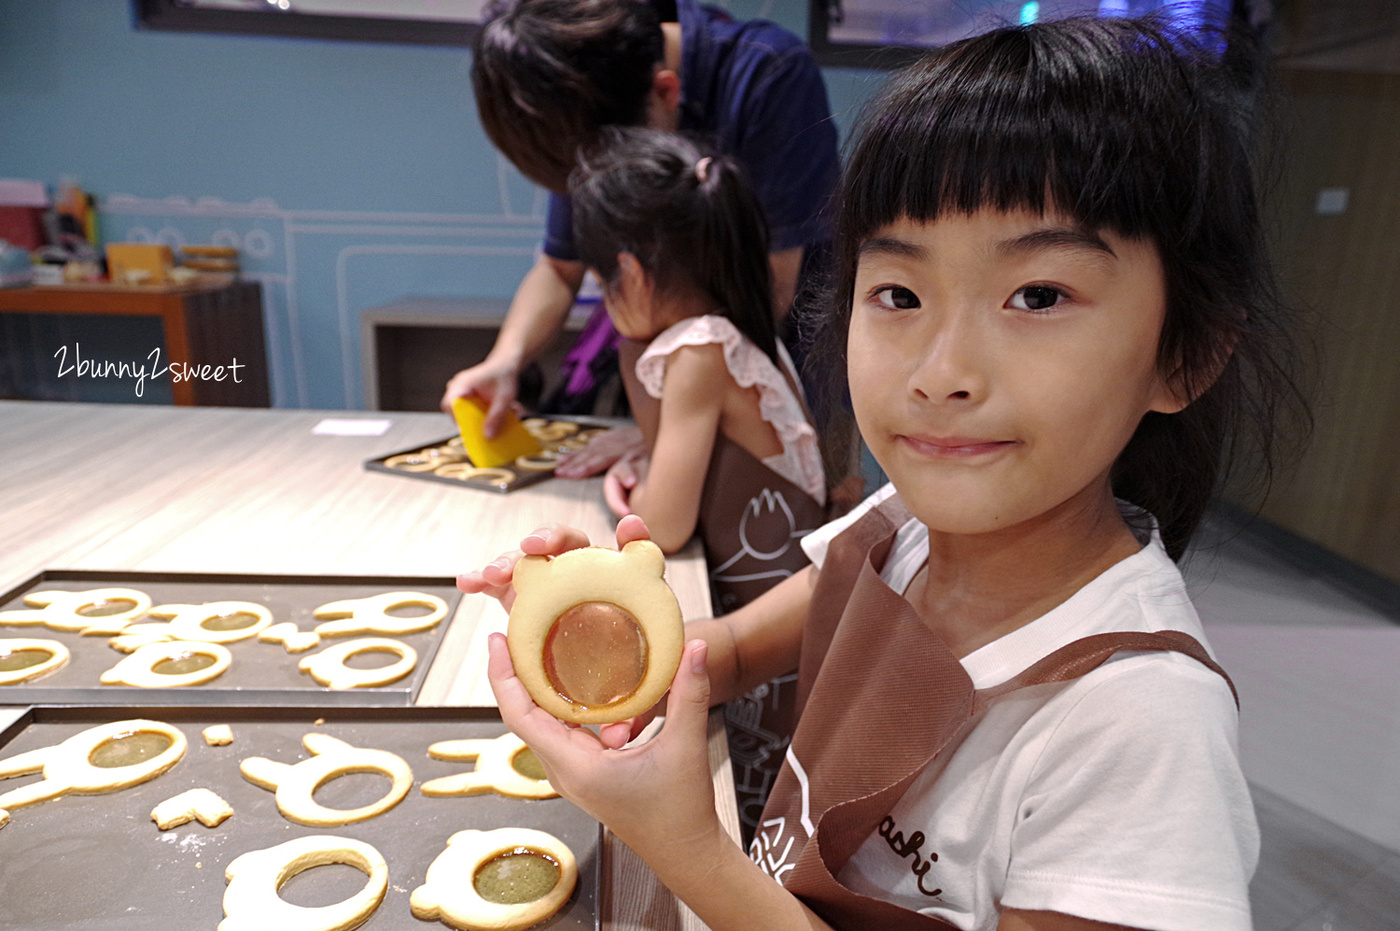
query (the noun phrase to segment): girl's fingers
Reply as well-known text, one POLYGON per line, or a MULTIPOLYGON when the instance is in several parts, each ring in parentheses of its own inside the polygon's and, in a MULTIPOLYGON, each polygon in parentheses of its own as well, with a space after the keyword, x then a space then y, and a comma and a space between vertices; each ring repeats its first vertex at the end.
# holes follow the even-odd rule
POLYGON ((622 517, 617 526, 616 533, 618 547, 620 548, 631 542, 638 540, 650 540, 649 531, 643 519, 639 516, 631 514, 622 517))
POLYGON ((533 531, 521 541, 521 551, 528 555, 554 556, 570 550, 589 546, 590 542, 586 534, 579 529, 563 524, 554 523, 544 525, 533 531))
POLYGON ((488 638, 488 678, 500 712, 509 729, 528 744, 544 746, 551 739, 557 739, 568 730, 563 723, 538 707, 515 674, 504 634, 492 633, 488 638))
POLYGON ((470 571, 456 576, 456 587, 464 593, 469 594, 484 593, 490 585, 482 578, 480 571, 470 571))
POLYGON ((706 738, 710 693, 710 684, 707 667, 708 646, 705 640, 695 639, 686 644, 679 667, 668 696, 666 706, 666 728, 670 731, 692 731, 692 738, 704 742, 706 738))
POLYGON ((620 749, 632 739, 632 725, 630 721, 602 725, 599 729, 598 736, 600 741, 605 748, 613 750, 620 749))
POLYGON ((605 501, 611 512, 616 515, 623 516, 630 514, 629 496, 627 491, 611 473, 605 478, 604 489, 604 495, 605 501))

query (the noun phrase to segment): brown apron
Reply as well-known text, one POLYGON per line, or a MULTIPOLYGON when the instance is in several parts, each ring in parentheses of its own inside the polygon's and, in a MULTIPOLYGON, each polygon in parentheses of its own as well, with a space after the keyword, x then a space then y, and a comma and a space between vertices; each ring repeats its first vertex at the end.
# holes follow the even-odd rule
MULTIPOLYGON (((721 433, 716 439, 702 494, 697 530, 705 549, 716 617, 747 604, 809 563, 799 539, 826 523, 825 509, 801 488, 779 474, 721 433)), ((741 824, 746 844, 756 825, 783 759, 795 722, 796 672, 772 680, 726 705, 725 714, 741 824)))
POLYGON ((881 504, 832 541, 815 590, 803 642, 798 687, 800 721, 750 851, 755 861, 835 928, 904 931, 953 928, 951 924, 845 888, 834 877, 881 823, 914 781, 945 748, 954 747, 991 699, 1029 685, 1071 680, 1088 672, 1120 650, 1172 650, 1184 653, 1230 680, 1193 637, 1180 631, 1106 633, 1087 637, 1059 649, 1002 685, 978 691, 960 663, 907 602, 878 577, 908 511, 896 497, 881 504))

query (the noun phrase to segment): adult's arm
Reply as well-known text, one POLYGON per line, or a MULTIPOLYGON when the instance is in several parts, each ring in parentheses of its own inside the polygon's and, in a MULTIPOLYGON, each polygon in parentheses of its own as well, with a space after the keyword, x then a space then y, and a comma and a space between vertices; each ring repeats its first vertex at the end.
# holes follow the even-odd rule
POLYGON ((536 260, 519 285, 492 349, 485 360, 477 365, 459 372, 448 382, 440 405, 449 412, 455 398, 473 395, 483 398, 490 406, 485 425, 486 435, 494 435, 505 413, 516 398, 520 371, 547 348, 562 328, 583 280, 585 269, 581 263, 557 258, 542 253, 536 260))

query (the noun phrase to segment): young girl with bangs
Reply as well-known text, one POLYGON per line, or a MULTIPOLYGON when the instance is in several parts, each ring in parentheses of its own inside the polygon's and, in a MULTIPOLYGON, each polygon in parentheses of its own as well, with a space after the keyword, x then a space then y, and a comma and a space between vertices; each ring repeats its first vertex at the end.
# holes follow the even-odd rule
MULTIPOLYGON (((837 278, 828 331, 864 439, 891 482, 850 514, 803 539, 813 565, 733 614, 690 624, 689 641, 655 738, 623 747, 643 722, 570 729, 535 705, 514 675, 503 641, 492 640, 489 673, 505 722, 535 750, 557 790, 609 825, 709 927, 1038 931, 1251 929, 1248 885, 1258 858, 1258 830, 1237 750, 1237 705, 1231 681, 1214 661, 1176 565, 1240 449, 1267 450, 1283 414, 1307 415, 1289 373, 1290 343, 1261 237, 1245 72, 1211 46, 1146 19, 1072 20, 996 31, 943 48, 897 76, 874 99, 855 134, 838 207, 837 278), (715 814, 704 740, 707 708, 796 663, 801 720, 749 851, 728 842, 715 814)), ((522 551, 550 556, 588 543, 577 530, 552 524, 524 539, 522 551)), ((458 581, 511 603, 512 555, 458 581)), ((648 532, 631 516, 618 523, 619 546, 648 532)))

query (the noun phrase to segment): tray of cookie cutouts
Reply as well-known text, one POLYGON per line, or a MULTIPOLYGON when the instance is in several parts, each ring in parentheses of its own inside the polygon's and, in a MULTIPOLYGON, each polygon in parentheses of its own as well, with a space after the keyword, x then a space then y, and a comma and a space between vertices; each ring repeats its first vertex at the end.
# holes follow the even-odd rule
POLYGON ((236 931, 463 929, 595 931, 600 927, 601 829, 597 821, 554 793, 532 753, 504 727, 494 709, 35 706, 0 732, 0 925, 30 930, 203 928, 236 931))
POLYGON ((45 570, 0 596, 0 704, 280 704, 409 705, 414 701, 462 595, 449 578, 289 576, 45 570))
POLYGON ((513 449, 510 438, 477 452, 475 462, 459 434, 433 443, 394 452, 368 460, 363 465, 368 470, 493 492, 505 493, 552 478, 559 459, 568 453, 581 449, 594 437, 611 428, 604 422, 543 417, 528 417, 512 423, 519 426, 513 449), (498 449, 514 455, 497 454, 498 449))

